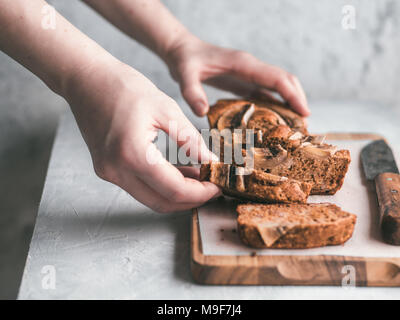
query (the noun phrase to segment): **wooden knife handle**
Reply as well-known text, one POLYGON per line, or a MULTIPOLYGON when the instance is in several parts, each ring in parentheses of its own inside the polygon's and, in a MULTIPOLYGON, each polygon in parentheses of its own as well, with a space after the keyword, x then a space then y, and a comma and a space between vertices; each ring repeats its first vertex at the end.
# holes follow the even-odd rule
POLYGON ((400 175, 393 173, 382 173, 375 178, 376 191, 379 205, 381 229, 384 242, 395 245, 400 245, 400 175))

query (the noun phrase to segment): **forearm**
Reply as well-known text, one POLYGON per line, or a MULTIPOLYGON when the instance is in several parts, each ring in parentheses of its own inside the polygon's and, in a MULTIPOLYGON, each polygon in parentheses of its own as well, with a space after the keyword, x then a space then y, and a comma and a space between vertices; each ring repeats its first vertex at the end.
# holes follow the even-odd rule
POLYGON ((55 19, 55 29, 44 29, 42 23, 44 16, 42 9, 48 4, 42 0, 0 0, 0 49, 30 70, 40 78, 54 91, 60 95, 64 95, 68 81, 82 70, 102 61, 109 61, 114 58, 93 41, 71 25, 67 20, 56 12, 55 19))
POLYGON ((181 42, 186 41, 193 37, 190 33, 169 11, 159 0, 83 0, 85 2, 97 11, 117 27, 128 35, 144 45, 164 59, 166 53, 175 46, 179 46, 181 42))

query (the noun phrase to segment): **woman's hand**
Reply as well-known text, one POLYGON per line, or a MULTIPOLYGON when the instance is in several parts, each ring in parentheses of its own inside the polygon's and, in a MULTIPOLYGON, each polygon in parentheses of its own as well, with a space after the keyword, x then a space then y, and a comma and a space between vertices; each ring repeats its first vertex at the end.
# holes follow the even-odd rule
POLYGON ((217 47, 200 40, 190 33, 168 10, 159 0, 116 0, 112 1, 104 0, 83 0, 91 6, 119 28, 160 56, 168 65, 173 78, 179 82, 183 96, 197 115, 202 116, 206 114, 208 109, 208 101, 200 83, 204 82, 216 87, 244 96, 254 93, 261 93, 269 95, 269 90, 278 92, 291 108, 300 114, 305 116, 309 114, 306 98, 303 90, 296 77, 277 67, 263 63, 251 55, 245 52, 217 47), (153 17, 157 17, 156 24, 153 17))
POLYGON ((182 94, 195 113, 200 116, 206 115, 209 107, 206 95, 200 83, 204 82, 218 88, 229 91, 241 96, 249 95, 257 91, 270 96, 268 90, 278 92, 294 111, 304 116, 310 115, 305 94, 297 78, 291 74, 277 67, 263 63, 250 54, 245 52, 218 47, 202 41, 189 35, 170 47, 163 57, 169 67, 171 75, 179 82, 182 94))
POLYGON ((82 133, 91 153, 95 170, 100 177, 121 187, 139 201, 158 212, 166 212, 179 211, 195 207, 220 194, 219 188, 213 184, 196 180, 198 173, 195 168, 186 167, 185 170, 179 170, 165 159, 152 143, 159 129, 165 131, 180 145, 185 145, 192 158, 201 161, 210 160, 213 156, 204 143, 199 133, 184 115, 176 102, 156 88, 150 81, 137 71, 115 60, 80 70, 80 72, 67 84, 65 98, 70 104, 82 133), (175 126, 176 130, 171 130, 175 126))

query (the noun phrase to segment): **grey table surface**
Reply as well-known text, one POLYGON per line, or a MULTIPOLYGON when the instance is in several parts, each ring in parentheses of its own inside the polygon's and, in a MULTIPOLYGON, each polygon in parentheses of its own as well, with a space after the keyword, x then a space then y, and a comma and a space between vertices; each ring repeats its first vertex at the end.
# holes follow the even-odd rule
MULTIPOLYGON (((190 212, 165 215, 157 214, 139 203, 117 187, 96 177, 93 170, 88 152, 71 113, 67 111, 61 120, 53 149, 40 207, 19 293, 19 299, 299 299, 303 298, 336 299, 382 299, 400 298, 400 288, 297 287, 285 286, 207 286, 194 283, 190 271, 190 212)), ((389 140, 396 153, 400 150, 400 108, 382 106, 374 103, 317 101, 311 104, 313 113, 309 120, 311 132, 373 132, 382 134, 389 140)), ((204 127, 205 119, 200 120, 187 113, 195 125, 204 127)))

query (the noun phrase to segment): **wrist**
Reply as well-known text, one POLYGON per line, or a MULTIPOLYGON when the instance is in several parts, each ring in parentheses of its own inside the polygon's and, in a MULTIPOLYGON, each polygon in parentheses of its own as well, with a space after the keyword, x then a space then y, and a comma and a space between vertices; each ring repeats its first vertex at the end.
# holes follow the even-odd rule
POLYGON ((66 101, 70 103, 75 101, 80 92, 86 90, 84 89, 94 85, 92 82, 97 79, 98 80, 105 75, 111 76, 113 71, 120 67, 123 64, 117 59, 108 53, 104 53, 84 60, 78 65, 72 66, 69 71, 64 73, 59 88, 59 93, 66 101))
POLYGON ((138 88, 149 88, 150 85, 156 88, 151 81, 138 71, 120 61, 111 55, 103 55, 74 70, 64 81, 63 91, 62 95, 74 111, 86 109, 87 105, 95 105, 98 107, 101 105, 116 106, 119 98, 126 90, 130 90, 138 95, 147 90, 138 88))

